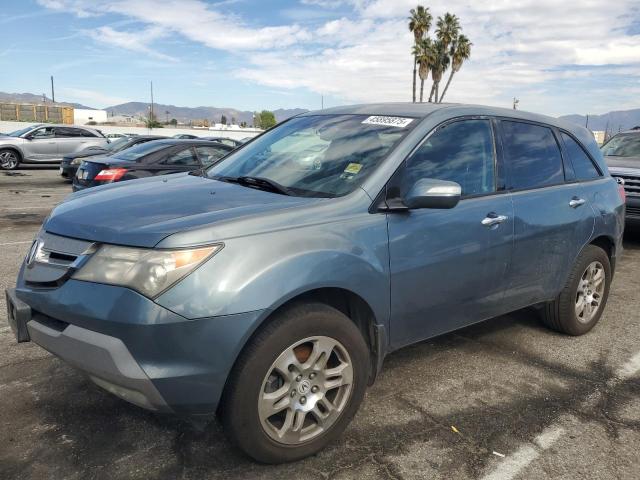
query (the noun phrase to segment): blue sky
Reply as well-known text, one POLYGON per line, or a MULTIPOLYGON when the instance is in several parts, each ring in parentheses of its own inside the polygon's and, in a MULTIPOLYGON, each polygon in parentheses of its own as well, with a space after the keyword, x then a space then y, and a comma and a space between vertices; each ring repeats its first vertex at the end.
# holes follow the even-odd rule
MULTIPOLYGON (((148 101, 149 80, 153 80, 156 102, 178 105, 231 107, 250 110, 300 107, 319 108, 322 94, 326 106, 360 102, 410 100, 412 59, 409 54, 412 41, 405 19, 416 0, 179 0, 4 0, 0 20, 0 91, 50 94, 49 75, 55 75, 57 99, 101 107, 129 101, 148 101)), ((465 33, 473 43, 471 59, 453 79, 447 100, 509 107, 514 96, 519 97, 521 108, 548 114, 596 113, 640 107, 640 4, 635 0, 600 1, 546 0, 490 0, 472 3, 465 0, 437 0, 427 3, 435 17, 449 11, 459 16, 465 33)))

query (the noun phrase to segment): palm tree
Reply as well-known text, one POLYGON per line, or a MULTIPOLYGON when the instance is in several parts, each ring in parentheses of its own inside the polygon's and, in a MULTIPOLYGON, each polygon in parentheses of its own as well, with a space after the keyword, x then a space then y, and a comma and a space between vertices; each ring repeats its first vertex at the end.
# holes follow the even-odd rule
POLYGON ((473 45, 465 35, 461 34, 452 46, 450 51, 451 63, 451 71, 443 92, 439 100, 440 104, 441 103, 448 89, 454 74, 460 70, 464 61, 470 58, 471 50, 471 46, 473 45))
POLYGON ((421 40, 421 42, 414 46, 413 53, 419 67, 420 87, 420 103, 424 102, 423 101, 424 83, 428 76, 428 74, 431 69, 434 59, 431 39, 427 37, 421 40))
POLYGON ((416 78, 417 56, 415 50, 426 34, 431 27, 433 18, 428 8, 419 5, 414 9, 410 9, 409 24, 409 31, 414 34, 414 48, 413 52, 414 56, 413 81, 413 101, 415 104, 416 98, 416 78))
POLYGON ((432 75, 433 83, 432 90, 429 101, 431 101, 433 95, 436 95, 434 100, 437 104, 439 100, 438 94, 439 84, 443 75, 451 62, 449 55, 449 49, 451 45, 455 43, 460 33, 461 27, 457 16, 447 12, 443 17, 438 17, 436 25, 436 50, 434 66, 432 69, 432 75))

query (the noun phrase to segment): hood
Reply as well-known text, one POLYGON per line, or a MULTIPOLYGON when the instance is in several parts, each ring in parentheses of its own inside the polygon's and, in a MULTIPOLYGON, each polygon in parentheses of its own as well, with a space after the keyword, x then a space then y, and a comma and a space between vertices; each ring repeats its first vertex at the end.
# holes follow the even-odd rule
POLYGON ((186 174, 176 174, 111 184, 93 188, 70 195, 65 201, 54 209, 43 227, 47 232, 80 239, 131 246, 153 247, 164 238, 172 234, 211 225, 220 222, 255 216, 262 216, 268 213, 319 202, 323 199, 291 197, 186 174))
POLYGON ((635 169, 640 170, 640 157, 632 157, 610 156, 605 156, 605 160, 608 167, 612 169, 620 168, 631 169, 635 169))

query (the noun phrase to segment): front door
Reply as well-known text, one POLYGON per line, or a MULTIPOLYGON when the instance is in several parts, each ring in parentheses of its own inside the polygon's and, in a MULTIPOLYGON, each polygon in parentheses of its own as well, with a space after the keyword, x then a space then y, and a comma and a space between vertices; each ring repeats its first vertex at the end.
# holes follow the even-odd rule
POLYGON ((37 129, 29 134, 28 138, 25 142, 23 146, 25 153, 25 158, 29 160, 38 161, 48 161, 55 160, 59 158, 56 140, 54 133, 54 127, 46 126, 37 129))
POLYGON ((494 131, 490 119, 463 119, 441 126, 426 138, 421 145, 407 160, 390 184, 391 190, 395 181, 400 191, 406 190, 419 178, 432 178, 454 181, 461 185, 463 198, 457 206, 450 210, 420 209, 388 214, 391 288, 391 311, 390 334, 393 348, 450 331, 475 322, 503 313, 501 302, 505 286, 504 279, 510 264, 513 235, 513 210, 511 196, 500 186, 494 142, 494 131))

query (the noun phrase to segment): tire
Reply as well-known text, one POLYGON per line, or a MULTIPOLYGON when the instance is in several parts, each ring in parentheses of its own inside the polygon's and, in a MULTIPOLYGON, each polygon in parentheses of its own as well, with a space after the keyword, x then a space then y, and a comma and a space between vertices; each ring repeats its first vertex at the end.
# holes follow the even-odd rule
POLYGON ((559 295, 555 300, 545 304, 541 311, 542 320, 551 329, 567 334, 577 336, 587 333, 597 324, 601 317, 607 302, 611 281, 611 267, 609 258, 604 250, 594 245, 587 245, 579 255, 571 271, 565 286, 559 295), (596 280, 601 279, 602 285, 596 280))
POLYGON ((359 330, 351 320, 336 309, 323 304, 296 304, 280 312, 255 334, 241 353, 230 375, 218 412, 226 434, 233 444, 255 460, 265 463, 280 463, 298 460, 316 453, 340 436, 357 411, 365 393, 369 371, 369 350, 359 330))
POLYGON ((20 162, 20 155, 15 151, 11 149, 0 149, 0 169, 5 170, 15 170, 19 166, 20 162))

